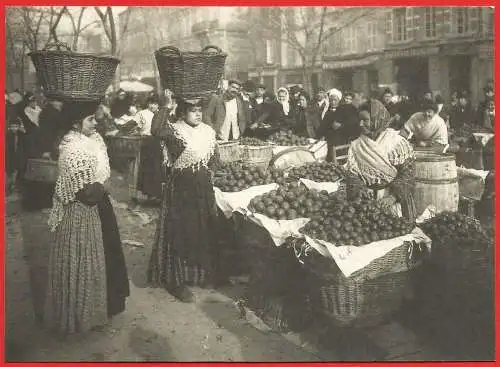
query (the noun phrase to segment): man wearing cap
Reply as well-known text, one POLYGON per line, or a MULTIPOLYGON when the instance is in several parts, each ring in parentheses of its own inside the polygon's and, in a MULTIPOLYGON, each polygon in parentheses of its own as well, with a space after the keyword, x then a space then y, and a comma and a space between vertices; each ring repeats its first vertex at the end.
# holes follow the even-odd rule
POLYGON ((240 96, 241 82, 231 79, 228 83, 228 88, 224 91, 222 95, 214 95, 210 100, 203 114, 203 121, 207 124, 213 127, 217 135, 217 139, 222 141, 237 140, 245 131, 248 120, 248 109, 240 96))

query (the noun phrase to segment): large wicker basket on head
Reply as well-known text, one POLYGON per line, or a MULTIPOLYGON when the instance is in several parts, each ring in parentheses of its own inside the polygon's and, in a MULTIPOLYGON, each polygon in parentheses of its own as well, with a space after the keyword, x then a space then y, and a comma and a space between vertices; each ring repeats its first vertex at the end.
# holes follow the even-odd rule
POLYGON ((87 101, 101 100, 106 91, 113 79, 117 67, 120 61, 116 57, 103 56, 99 56, 91 54, 73 52, 67 45, 60 43, 50 44, 44 49, 32 52, 29 54, 35 67, 38 81, 42 86, 46 96, 53 98, 57 98, 87 101))
POLYGON ((216 91, 223 76, 224 72, 224 67, 227 54, 223 53, 221 49, 215 46, 207 46, 200 52, 181 52, 176 48, 172 46, 166 46, 156 51, 155 56, 160 77, 162 84, 165 89, 169 89, 176 95, 185 98, 191 98, 208 97, 216 91))

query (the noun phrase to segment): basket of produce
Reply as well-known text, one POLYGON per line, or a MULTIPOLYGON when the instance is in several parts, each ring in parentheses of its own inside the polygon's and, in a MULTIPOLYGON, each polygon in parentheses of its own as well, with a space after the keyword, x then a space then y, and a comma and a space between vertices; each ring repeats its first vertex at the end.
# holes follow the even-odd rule
POLYGON ((288 171, 288 178, 297 180, 303 178, 311 180, 317 182, 335 182, 343 177, 343 170, 337 164, 330 162, 314 162, 314 163, 305 165, 301 167, 297 167, 293 168, 288 171))
POLYGON ((180 52, 180 50, 172 46, 167 46, 155 51, 155 57, 161 81, 164 88, 172 90, 173 93, 184 98, 196 98, 209 96, 216 91, 224 74, 224 67, 227 55, 219 48, 215 46, 207 46, 203 48, 201 52, 180 52))
POLYGON ((106 136, 106 144, 108 148, 108 153, 111 159, 121 158, 135 158, 140 151, 142 142, 142 137, 137 135, 138 136, 106 136))
POLYGON ((27 162, 26 172, 25 173, 24 178, 29 181, 33 181, 50 183, 54 183, 57 181, 58 173, 58 162, 53 160, 41 159, 28 159, 27 162))
POLYGON ((278 177, 279 173, 268 170, 258 167, 247 165, 241 162, 229 162, 221 165, 216 172, 214 178, 214 186, 219 188, 222 192, 238 192, 254 186, 271 184, 271 183, 275 182, 275 177, 278 177))
POLYGON ((266 168, 268 167, 273 155, 273 147, 265 142, 258 139, 252 138, 244 138, 241 143, 241 159, 246 163, 250 165, 254 165, 262 168, 266 168))
POLYGON ((438 276, 434 285, 443 302, 453 307, 459 302, 463 304, 492 298, 494 259, 494 238, 484 230, 478 221, 459 213, 443 212, 421 225, 422 230, 433 240, 433 247, 431 259, 438 276))
POLYGON ((307 276, 313 309, 316 313, 326 316, 333 325, 341 327, 369 327, 381 324, 400 308, 403 300, 405 289, 408 285, 409 279, 409 272, 403 272, 389 273, 376 278, 367 280, 346 278, 331 261, 318 254, 315 260, 311 259, 305 264, 309 272, 307 276), (329 270, 319 272, 319 263, 322 261, 328 262, 329 270))
POLYGON ((38 81, 42 86, 47 97, 54 98, 68 99, 85 101, 89 100, 93 101, 102 99, 106 91, 114 77, 116 69, 119 63, 119 59, 112 57, 73 52, 67 45, 60 43, 46 45, 48 46, 42 50, 33 51, 29 54, 35 67, 38 81))
POLYGON ((239 160, 240 158, 240 151, 239 142, 237 141, 229 141, 227 142, 218 142, 218 148, 220 160, 222 162, 234 162, 239 160))
POLYGON ((296 135, 291 131, 280 131, 273 134, 269 137, 269 140, 277 145, 284 146, 310 146, 311 144, 309 138, 303 137, 296 135))
MULTIPOLYGON (((305 241, 297 251, 306 254, 301 257, 308 272, 308 278, 311 300, 315 311, 329 318, 334 325, 364 327, 377 325, 400 307, 409 280, 408 271, 419 265, 417 253, 422 250, 412 241, 401 239, 401 243, 383 255, 373 260, 359 270, 346 277, 333 259, 315 250, 305 241)), ((387 213, 372 200, 364 200, 358 199, 352 202, 347 201, 341 196, 334 196, 329 205, 328 212, 316 216, 301 229, 302 233, 319 243, 323 241, 339 248, 373 246, 373 243, 385 240, 395 240, 410 233, 415 226, 402 218, 395 217, 387 213)))
POLYGON ((452 351, 460 358, 475 360, 486 360, 494 357, 495 322, 494 299, 494 246, 493 233, 489 233, 474 219, 457 213, 443 212, 421 225, 422 230, 433 240, 432 252, 428 262, 411 278, 415 292, 415 298, 419 306, 419 316, 423 321, 423 326, 440 347, 452 351))

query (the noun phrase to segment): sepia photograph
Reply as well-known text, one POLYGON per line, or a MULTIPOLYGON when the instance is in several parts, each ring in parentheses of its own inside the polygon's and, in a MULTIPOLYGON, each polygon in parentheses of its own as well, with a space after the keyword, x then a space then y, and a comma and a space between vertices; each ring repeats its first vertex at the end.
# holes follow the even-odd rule
POLYGON ((336 362, 495 361, 495 321, 494 6, 271 6, 5 6, 5 362, 336 362))

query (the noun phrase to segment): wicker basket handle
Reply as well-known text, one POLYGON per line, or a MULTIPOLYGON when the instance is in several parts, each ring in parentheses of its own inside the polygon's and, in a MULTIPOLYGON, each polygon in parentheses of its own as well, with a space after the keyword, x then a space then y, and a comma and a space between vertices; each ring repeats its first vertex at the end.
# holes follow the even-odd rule
POLYGON ((70 52, 72 51, 69 45, 65 43, 61 42, 56 42, 54 43, 50 43, 45 46, 44 50, 47 50, 51 48, 57 48, 58 51, 61 51, 62 47, 63 48, 67 49, 64 51, 68 51, 70 52))
POLYGON ((219 54, 223 52, 222 51, 219 47, 212 45, 208 45, 204 47, 201 52, 207 52, 211 49, 215 49, 219 54))
POLYGON ((179 49, 173 46, 166 46, 161 48, 157 51, 162 53, 166 51, 170 51, 173 52, 179 56, 181 55, 181 53, 179 49))

